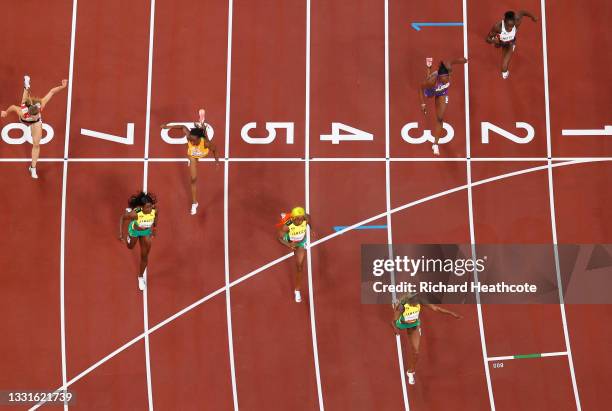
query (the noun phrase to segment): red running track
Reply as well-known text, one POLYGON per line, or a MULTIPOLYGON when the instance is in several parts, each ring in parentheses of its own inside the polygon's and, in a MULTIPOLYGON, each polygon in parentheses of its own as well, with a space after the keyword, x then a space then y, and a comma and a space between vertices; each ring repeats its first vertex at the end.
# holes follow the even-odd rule
POLYGON ((34 12, 15 4, 3 9, 2 36, 37 41, 37 52, 6 41, 1 106, 14 105, 23 73, 31 74, 35 91, 41 93, 69 74, 72 50, 71 92, 57 96, 45 112, 45 122, 54 128, 54 138, 43 146, 39 181, 31 181, 25 170, 29 145, 0 143, 0 189, 6 195, 0 222, 6 231, 0 242, 3 285, 0 292, 7 333, 0 346, 8 355, 0 368, 0 389, 58 389, 66 380, 78 399, 70 408, 108 410, 177 409, 316 410, 383 410, 514 409, 575 410, 602 409, 612 398, 605 380, 612 370, 608 356, 612 335, 600 326, 601 317, 612 313, 608 305, 455 306, 465 319, 456 322, 425 313, 421 356, 416 386, 403 386, 401 357, 408 355, 403 337, 400 347, 389 326, 389 307, 361 305, 360 244, 377 243, 545 243, 611 243, 610 142, 603 137, 562 137, 562 129, 603 129, 611 97, 598 91, 611 39, 597 29, 604 25, 607 6, 580 8, 566 0, 546 5, 546 46, 541 21, 523 23, 509 81, 499 77, 499 52, 483 43, 487 30, 509 8, 525 8, 541 17, 540 1, 493 3, 482 1, 459 2, 286 1, 136 2, 79 2, 73 34, 71 5, 38 5, 34 12), (467 46, 470 65, 455 71, 447 120, 454 130, 454 140, 442 147, 443 159, 431 159, 429 144, 408 144, 400 135, 405 124, 418 121, 413 137, 434 124, 419 112, 415 90, 423 75, 423 59, 462 56, 467 46), (117 220, 128 195, 144 185, 160 197, 160 230, 152 249, 146 302, 136 287, 137 258, 115 241, 117 220), (274 238, 273 225, 279 212, 308 201, 320 244, 311 250, 311 288, 302 304, 292 302, 293 261, 289 258, 261 268, 285 254, 274 238), (223 162, 199 164, 200 214, 188 216, 189 198, 183 145, 167 144, 158 132, 160 123, 192 120, 199 106, 205 106, 223 162), (492 132, 490 144, 481 143, 482 121, 513 131, 516 121, 531 124, 535 137, 527 144, 516 144, 492 132), (327 241, 334 225, 349 225, 411 202, 419 203, 371 224, 389 224, 389 230, 351 231, 327 241), (333 121, 373 134, 373 141, 329 143, 318 136, 330 134, 333 121), (285 129, 270 144, 248 144, 242 127, 253 122, 250 138, 266 138, 266 122, 292 123, 293 144, 285 129), (82 128, 124 137, 128 123, 134 124, 134 144, 124 144, 83 136, 82 128), (447 194, 438 194, 472 182, 539 166, 539 170, 503 179, 447 194), (467 45, 461 27, 410 28, 411 21, 467 23, 467 45), (534 353, 568 353, 572 354, 510 361, 493 358, 534 353), (556 167, 569 157, 583 162, 546 170, 548 156, 556 167), (28 14, 32 28, 23 32, 22 15, 28 14), (464 94, 464 70, 468 70, 469 94, 464 94), (144 340, 145 318, 153 332, 144 340), (38 211, 25 215, 23 204, 38 211))

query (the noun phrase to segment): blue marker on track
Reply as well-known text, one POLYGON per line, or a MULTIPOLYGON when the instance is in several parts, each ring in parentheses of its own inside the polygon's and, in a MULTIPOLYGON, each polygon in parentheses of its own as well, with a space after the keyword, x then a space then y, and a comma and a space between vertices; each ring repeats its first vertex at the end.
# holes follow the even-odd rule
POLYGON ((420 31, 422 26, 423 27, 446 27, 463 26, 463 22, 415 22, 411 23, 412 28, 416 30, 416 31, 420 31))

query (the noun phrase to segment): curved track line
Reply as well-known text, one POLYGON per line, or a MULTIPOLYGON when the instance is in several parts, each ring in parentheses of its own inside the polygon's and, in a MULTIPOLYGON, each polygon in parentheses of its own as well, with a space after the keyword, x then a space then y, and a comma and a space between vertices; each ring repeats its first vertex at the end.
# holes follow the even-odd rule
MULTIPOLYGON (((124 344, 80 373, 65 384, 58 388, 56 392, 67 388, 106 362, 144 338, 181 316, 216 296, 225 292, 227 288, 233 287, 253 277, 259 273, 293 256, 292 252, 276 259, 256 269, 232 282, 227 286, 222 287, 198 300, 152 327, 147 332, 143 333, 124 344)), ((444 196, 466 190, 469 186, 466 184, 424 197, 358 222, 339 231, 326 236, 309 244, 307 248, 309 249, 355 229, 360 226, 390 215, 444 196)), ((517 176, 559 167, 596 162, 603 162, 611 160, 589 159, 563 162, 551 165, 545 165, 524 169, 509 173, 503 174, 480 180, 471 183, 471 188, 496 181, 502 180, 517 176)), ((29 409, 34 411, 44 404, 44 400, 29 409)))

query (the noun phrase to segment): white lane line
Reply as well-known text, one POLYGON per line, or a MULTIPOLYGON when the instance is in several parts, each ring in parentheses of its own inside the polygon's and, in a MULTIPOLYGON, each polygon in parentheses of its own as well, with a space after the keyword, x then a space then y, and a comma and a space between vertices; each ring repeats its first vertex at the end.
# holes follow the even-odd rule
MULTIPOLYGON (((309 143, 310 135, 310 72, 311 28, 311 0, 306 0, 306 42, 305 89, 305 184, 305 207, 308 213, 310 213, 310 147, 309 143)), ((313 350, 313 357, 315 369, 315 374, 317 386, 317 393, 320 411, 324 411, 324 403, 321 380, 316 325, 314 298, 314 292, 312 270, 312 262, 311 251, 307 249, 307 275, 308 281, 311 329, 311 338, 313 350)), ((310 244, 310 228, 307 226, 307 244, 310 244)))
POLYGON ((567 355, 570 353, 566 352, 552 352, 548 353, 541 353, 541 357, 547 357, 562 356, 567 355))
MULTIPOLYGON (((384 21, 385 43, 384 55, 385 59, 384 63, 385 69, 385 174, 386 196, 386 210, 387 240, 389 252, 389 258, 393 260, 393 245, 392 222, 391 214, 389 212, 391 208, 391 187, 390 164, 390 89, 389 84, 390 70, 389 66, 390 62, 389 49, 389 1, 385 0, 384 5, 384 21)), ((395 333, 396 346, 404 406, 405 411, 410 411, 403 356, 403 350, 401 340, 401 336, 395 333)), ((391 282, 395 285, 395 272, 391 271, 391 282)), ((393 292, 392 297, 394 303, 397 299, 396 292, 393 292)))
MULTIPOLYGON (((385 217, 388 214, 393 214, 463 190, 467 190, 468 184, 449 189, 402 205, 355 223, 339 231, 335 232, 309 244, 309 249, 353 230, 360 226, 385 217)), ((78 381, 95 369, 144 338, 145 333, 136 337, 117 349, 82 372, 57 389, 58 390, 64 389, 78 381)), ((228 286, 224 286, 198 300, 164 320, 148 330, 148 334, 152 333, 188 312, 189 312, 216 296, 225 292, 228 286)), ((518 176, 532 173, 540 171, 547 170, 548 165, 544 165, 520 170, 491 177, 474 182, 470 185, 474 187, 518 176)), ((276 265, 290 258, 294 255, 291 253, 284 255, 233 281, 229 285, 230 288, 235 286, 276 265)), ((599 162, 596 160, 586 161, 582 160, 580 161, 571 161, 553 164, 553 168, 570 166, 590 162, 599 162)), ((45 402, 41 402, 30 409, 35 410, 45 402)))
MULTIPOLYGON (((476 243, 474 225, 472 187, 473 187, 471 171, 471 149, 470 106, 469 83, 469 62, 464 65, 464 87, 465 109, 466 149, 467 197, 468 195, 468 211, 470 238, 472 258, 476 259, 476 243)), ((495 411, 495 404, 489 367, 487 363, 488 357, 485 334, 482 309, 479 292, 476 290, 476 305, 480 335, 483 363, 486 378, 487 388, 490 406, 492 411, 495 411)), ((469 59, 468 34, 467 0, 462 0, 463 30, 464 57, 469 59)), ((478 273, 473 271, 474 282, 478 283, 478 273)))
POLYGON ((552 146, 550 126, 550 107, 547 54, 546 13, 546 7, 545 0, 541 0, 542 41, 544 76, 545 106, 545 113, 547 142, 548 170, 548 182, 550 211, 552 235, 557 283, 564 336, 568 358, 568 362, 577 411, 581 411, 581 406, 575 373, 571 348, 569 332, 566 316, 563 292, 563 284, 561 278, 559 257, 554 194, 554 188, 552 166, 552 146))
MULTIPOLYGON (((66 335, 65 308, 65 248, 66 232, 65 228, 66 224, 67 186, 69 144, 71 120, 72 94, 73 89, 74 57, 76 32, 77 6, 78 0, 73 0, 71 30, 71 37, 68 85, 67 101, 64 150, 63 166, 62 179, 61 231, 60 236, 60 314, 61 332, 60 330, 61 346, 62 383, 65 387, 67 381, 66 335)), ((68 404, 64 402, 64 411, 68 410, 68 404)))
MULTIPOLYGON (((474 157, 469 160, 475 162, 544 162, 549 161, 547 157, 504 158, 478 157, 474 157)), ((306 162, 304 158, 293 157, 295 158, 220 158, 219 161, 227 162, 306 162)), ((398 157, 387 159, 391 162, 467 162, 468 158, 420 158, 398 157)), ((144 158, 68 158, 67 162, 145 162, 144 158)), ((386 162, 387 158, 310 158, 309 162, 386 162)), ((551 161, 574 161, 578 160, 595 161, 612 161, 612 157, 552 157, 551 161)), ((148 158, 147 162, 187 162, 187 158, 148 158)), ((18 162, 30 162, 32 158, 0 158, 0 163, 5 162, 9 163, 18 162)), ((63 162, 64 158, 41 158, 37 161, 44 162, 63 162)), ((214 158, 205 158, 198 160, 201 162, 214 162, 214 158)))
MULTIPOLYGON (((143 191, 148 192, 148 157, 149 151, 150 129, 151 96, 152 86, 152 74, 154 54, 155 7, 155 0, 151 0, 150 5, 150 26, 148 56, 147 83, 146 108, 144 152, 143 163, 143 191)), ((148 269, 145 269, 143 276, 147 285, 143 291, 143 316, 145 355, 145 359, 147 383, 147 393, 149 410, 153 411, 154 409, 150 352, 148 310, 148 269)))
POLYGON ((511 360, 515 359, 514 356, 500 356, 496 357, 491 357, 487 358, 488 363, 489 362, 496 361, 502 361, 511 360))
MULTIPOLYGON (((517 359, 522 359, 520 358, 516 358, 518 357, 513 355, 511 356, 504 356, 490 357, 487 359, 489 362, 500 361, 512 360, 517 359)), ((568 355, 568 353, 564 351, 565 352, 555 352, 543 353, 537 354, 541 357, 548 357, 563 356, 568 355)), ((535 357, 533 358, 537 358, 539 357, 535 357)))
MULTIPOLYGON (((224 161, 224 251, 225 285, 226 310, 228 341, 228 348, 231 379, 234 411, 239 411, 235 363, 233 340, 233 331, 231 305, 229 254, 229 161, 224 161)), ((233 0, 228 0, 228 27, 227 50, 226 85, 226 108, 225 131, 225 151, 224 156, 226 160, 230 157, 230 129, 231 85, 232 61, 233 21, 233 0)))

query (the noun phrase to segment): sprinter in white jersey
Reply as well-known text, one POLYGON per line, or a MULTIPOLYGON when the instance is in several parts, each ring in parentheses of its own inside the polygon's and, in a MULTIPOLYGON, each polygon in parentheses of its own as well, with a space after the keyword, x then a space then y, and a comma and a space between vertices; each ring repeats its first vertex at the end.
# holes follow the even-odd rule
POLYGON ((522 10, 515 13, 514 11, 508 11, 504 14, 504 18, 493 26, 486 39, 487 43, 494 44, 495 48, 502 48, 502 61, 501 70, 503 79, 507 79, 509 75, 509 64, 516 46, 516 36, 518 28, 521 25, 523 16, 528 16, 535 22, 539 21, 537 17, 527 11, 522 10))
POLYGON ((53 96, 68 86, 68 80, 62 80, 61 85, 53 88, 42 98, 34 97, 30 95, 30 77, 26 75, 24 78, 24 88, 20 105, 12 105, 0 113, 0 118, 6 118, 11 112, 17 115, 22 123, 29 127, 32 139, 32 149, 31 153, 32 159, 31 164, 28 169, 33 179, 38 179, 36 168, 37 163, 40 153, 40 142, 42 138, 42 112, 53 96))

